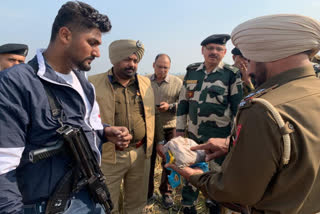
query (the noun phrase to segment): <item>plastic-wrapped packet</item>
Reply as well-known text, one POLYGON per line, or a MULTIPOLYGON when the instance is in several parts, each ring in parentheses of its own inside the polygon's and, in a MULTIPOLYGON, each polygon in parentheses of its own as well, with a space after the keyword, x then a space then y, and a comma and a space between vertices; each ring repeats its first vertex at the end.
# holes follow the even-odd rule
POLYGON ((180 136, 170 140, 169 142, 165 144, 163 150, 164 154, 167 154, 169 150, 174 159, 174 163, 177 167, 182 168, 186 166, 190 166, 197 163, 201 162, 205 162, 205 154, 204 150, 200 150, 194 151, 190 150, 191 147, 198 145, 196 142, 191 139, 187 138, 184 138, 180 136))

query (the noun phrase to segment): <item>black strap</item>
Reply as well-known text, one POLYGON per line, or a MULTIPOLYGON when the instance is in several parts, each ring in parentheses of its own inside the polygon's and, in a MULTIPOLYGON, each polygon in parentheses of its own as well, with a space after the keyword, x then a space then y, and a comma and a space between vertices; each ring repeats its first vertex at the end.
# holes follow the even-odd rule
POLYGON ((42 83, 46 92, 48 99, 50 107, 51 112, 53 117, 56 118, 60 117, 62 109, 61 105, 60 104, 57 100, 57 99, 53 94, 51 90, 47 85, 46 83, 45 85, 43 80, 41 80, 42 83))
MULTIPOLYGON (((54 95, 50 86, 48 85, 51 83, 48 83, 40 78, 39 78, 46 92, 48 99, 52 116, 58 120, 61 125, 63 125, 62 122, 63 112, 62 107, 55 96, 54 95)), ((35 61, 29 61, 28 63, 33 69, 36 75, 37 75, 38 69, 38 63, 35 61)))

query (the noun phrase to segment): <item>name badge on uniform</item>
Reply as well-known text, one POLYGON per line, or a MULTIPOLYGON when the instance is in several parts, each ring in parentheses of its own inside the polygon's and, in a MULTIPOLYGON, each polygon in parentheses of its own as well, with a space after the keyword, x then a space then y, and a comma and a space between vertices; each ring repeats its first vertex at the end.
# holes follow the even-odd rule
POLYGON ((186 80, 186 84, 196 84, 198 81, 199 80, 186 80))
POLYGON ((187 98, 193 98, 194 96, 194 91, 188 90, 186 94, 187 98))

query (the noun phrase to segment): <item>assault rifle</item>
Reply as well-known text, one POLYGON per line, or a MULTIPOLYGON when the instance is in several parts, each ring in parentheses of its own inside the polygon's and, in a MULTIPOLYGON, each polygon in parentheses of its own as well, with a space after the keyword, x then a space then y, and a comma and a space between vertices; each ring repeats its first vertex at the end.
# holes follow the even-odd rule
POLYGON ((73 161, 73 169, 62 178, 57 187, 53 195, 49 199, 47 204, 46 213, 50 214, 62 212, 65 207, 66 201, 66 189, 71 190, 71 192, 76 192, 81 191, 82 187, 86 186, 93 200, 101 205, 107 214, 111 213, 113 206, 108 189, 105 183, 105 177, 102 172, 83 130, 66 125, 64 125, 56 131, 62 136, 62 141, 58 142, 57 145, 50 147, 32 151, 29 154, 29 160, 34 163, 40 160, 54 156, 63 151, 66 151, 71 154, 73 161), (76 180, 76 185, 74 184, 73 180, 76 180))

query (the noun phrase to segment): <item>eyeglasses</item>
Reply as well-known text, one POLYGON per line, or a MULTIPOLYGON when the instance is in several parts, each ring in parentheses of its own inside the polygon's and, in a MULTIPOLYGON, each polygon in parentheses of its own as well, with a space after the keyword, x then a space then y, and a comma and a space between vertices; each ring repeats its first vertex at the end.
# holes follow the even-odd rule
POLYGON ((221 47, 206 46, 204 47, 209 51, 217 50, 215 51, 220 52, 226 51, 225 50, 225 48, 221 47))

